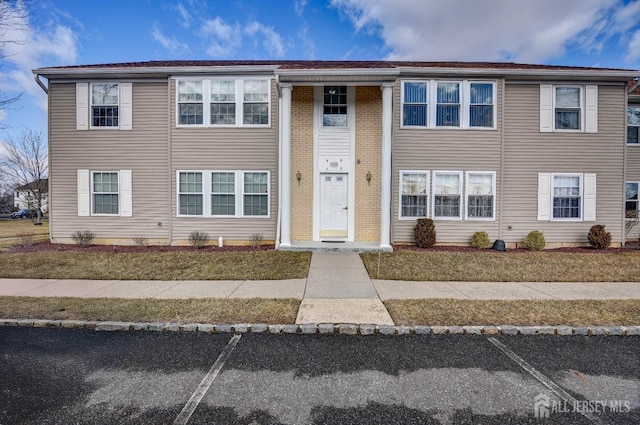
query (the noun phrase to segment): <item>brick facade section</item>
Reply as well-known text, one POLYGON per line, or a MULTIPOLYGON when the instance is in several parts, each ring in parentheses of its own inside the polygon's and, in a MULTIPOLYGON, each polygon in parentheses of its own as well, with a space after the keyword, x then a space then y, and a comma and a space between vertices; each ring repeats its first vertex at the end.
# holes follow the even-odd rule
POLYGON ((291 120, 291 143, 292 147, 291 162, 291 241, 311 241, 313 237, 313 155, 314 150, 313 139, 313 116, 314 112, 313 95, 313 87, 307 86, 295 86, 292 91, 291 120), (299 170, 302 178, 298 184, 296 175, 299 170))
POLYGON ((362 86, 356 88, 356 147, 355 158, 361 162, 355 166, 355 241, 380 241, 381 174, 382 138, 382 93, 379 86, 362 86), (371 175, 371 181, 367 183, 366 176, 369 171, 371 175))

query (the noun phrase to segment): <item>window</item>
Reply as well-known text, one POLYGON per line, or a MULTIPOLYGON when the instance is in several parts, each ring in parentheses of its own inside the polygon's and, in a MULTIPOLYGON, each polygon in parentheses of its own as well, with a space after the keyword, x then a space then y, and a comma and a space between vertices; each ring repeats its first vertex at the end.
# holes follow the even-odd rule
POLYGON ((211 94, 210 117, 210 121, 212 125, 234 125, 236 122, 236 107, 235 84, 235 80, 213 80, 211 83, 211 94))
POLYGON ((456 219, 461 219, 461 200, 462 172, 434 171, 433 204, 433 218, 456 219))
POLYGON ((118 84, 112 83, 95 83, 91 85, 91 123, 92 127, 119 127, 119 88, 118 84))
POLYGON ((403 84, 403 126, 427 126, 427 82, 413 82, 405 81, 403 84))
POLYGON ((563 174, 559 175, 553 175, 552 182, 552 219, 580 219, 582 216, 581 210, 582 206, 582 175, 568 175, 563 174))
POLYGON ((570 87, 561 86, 555 87, 554 100, 554 121, 556 130, 581 130, 581 116, 582 94, 581 87, 570 87))
POLYGON ((192 125, 196 125, 203 124, 203 92, 202 81, 178 81, 178 110, 179 124, 192 125))
POLYGON ((495 172, 466 172, 466 195, 467 203, 466 218, 470 220, 490 220, 494 219, 495 203, 495 172))
POLYGON ((400 171, 401 190, 400 201, 400 219, 404 218, 427 217, 428 213, 428 198, 429 176, 428 172, 422 171, 400 171))
POLYGON ((493 121, 494 113, 494 102, 493 95, 494 83, 474 83, 470 83, 469 115, 469 127, 487 127, 492 128, 494 125, 493 121))
POLYGON ((181 80, 177 80, 177 126, 268 126, 270 122, 270 106, 271 96, 270 92, 271 80, 267 79, 228 79, 181 80))
POLYGON ((119 178, 117 172, 92 172, 92 179, 91 189, 92 199, 92 214, 99 215, 119 215, 119 178))
POLYGON ((231 216, 235 216, 235 204, 236 200, 235 193, 235 172, 212 172, 211 189, 211 215, 231 216))
POLYGON ((639 195, 638 197, 640 182, 626 182, 625 189, 625 215, 627 219, 633 219, 640 218, 640 206, 639 195))
POLYGON ((203 209, 203 172, 179 172, 179 179, 178 191, 179 203, 179 215, 193 215, 202 216, 204 212, 203 209))
POLYGON ((243 195, 244 207, 243 214, 246 216, 269 216, 268 205, 269 205, 268 176, 267 172, 244 172, 244 180, 243 195))
POLYGON ((211 170, 209 171, 177 171, 178 187, 178 216, 233 217, 270 217, 269 171, 211 170))
POLYGON ((323 126, 328 127, 346 127, 347 123, 347 86, 324 86, 323 107, 323 126))
POLYGON ((639 145, 640 114, 640 106, 628 107, 628 116, 627 139, 627 143, 630 144, 639 145))
POLYGON ((401 115, 402 127, 449 128, 480 129, 495 129, 495 119, 496 83, 492 81, 445 81, 429 80, 419 81, 407 80, 402 82, 402 89, 401 98, 402 102, 401 115))
POLYGON ((460 83, 442 82, 437 82, 437 89, 436 122, 436 127, 459 127, 460 123, 460 83))

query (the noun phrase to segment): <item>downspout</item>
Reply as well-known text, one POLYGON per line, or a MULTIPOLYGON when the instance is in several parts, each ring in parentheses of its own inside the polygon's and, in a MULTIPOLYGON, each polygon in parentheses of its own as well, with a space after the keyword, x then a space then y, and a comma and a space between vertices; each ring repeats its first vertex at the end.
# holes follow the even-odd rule
POLYGON ((167 78, 167 92, 168 106, 167 115, 168 113, 167 122, 167 163, 169 179, 168 192, 169 198, 168 207, 169 205, 168 226, 168 242, 169 246, 173 245, 173 215, 179 206, 173 207, 174 198, 177 202, 177 196, 174 197, 171 182, 176 179, 175 185, 177 193, 178 184, 176 173, 172 173, 172 115, 173 101, 171 94, 173 87, 173 82, 170 74, 167 78))
POLYGON ((278 204, 276 228, 275 243, 275 250, 279 248, 280 244, 282 201, 282 128, 281 124, 282 120, 281 93, 279 83, 279 76, 277 73, 275 76, 277 91, 278 89, 278 204))
POLYGON ((503 199, 505 176, 504 177, 505 149, 505 130, 506 124, 505 115, 506 79, 504 76, 501 81, 500 112, 500 123, 499 121, 500 129, 500 184, 498 192, 499 196, 499 202, 497 202, 498 208, 498 240, 504 240, 503 231, 503 211, 504 197, 503 199))
POLYGON ((40 74, 34 74, 34 78, 37 83, 48 96, 48 90, 47 86, 45 86, 39 78, 40 78, 40 74))

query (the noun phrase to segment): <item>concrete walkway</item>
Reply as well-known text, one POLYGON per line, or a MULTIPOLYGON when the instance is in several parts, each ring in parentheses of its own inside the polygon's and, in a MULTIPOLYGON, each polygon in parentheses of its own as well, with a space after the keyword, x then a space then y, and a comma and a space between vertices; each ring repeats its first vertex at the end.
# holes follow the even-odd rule
POLYGON ((296 323, 340 323, 394 325, 382 301, 393 299, 433 299, 444 298, 467 299, 531 299, 568 300, 591 299, 599 300, 614 299, 640 299, 640 282, 433 282, 370 280, 358 253, 313 252, 308 279, 253 281, 136 281, 106 280, 16 279, 0 279, 0 296, 65 297, 93 297, 172 299, 201 298, 288 298, 300 299, 301 303, 296 323))

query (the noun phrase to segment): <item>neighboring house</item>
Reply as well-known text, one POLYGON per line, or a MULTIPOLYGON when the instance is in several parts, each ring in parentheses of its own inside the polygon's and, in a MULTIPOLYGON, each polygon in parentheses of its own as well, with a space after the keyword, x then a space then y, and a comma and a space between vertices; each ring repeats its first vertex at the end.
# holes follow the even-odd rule
POLYGON ((625 174, 626 187, 625 188, 625 206, 627 218, 627 240, 636 239, 640 239, 640 205, 639 201, 640 183, 640 84, 638 80, 634 80, 629 83, 627 134, 627 146, 625 174))
POLYGON ((98 243, 133 243, 133 237, 143 236, 152 243, 184 244, 192 231, 206 231, 214 241, 221 235, 227 243, 246 243, 256 234, 284 249, 327 241, 366 243, 388 250, 392 243, 412 243, 417 217, 434 218, 439 244, 469 244, 474 231, 486 231, 492 240, 503 239, 509 248, 521 243, 531 230, 543 231, 549 247, 584 244, 591 225, 604 224, 618 247, 625 239, 625 181, 640 181, 638 160, 624 167, 627 157, 640 153, 631 139, 627 144, 627 83, 639 74, 629 70, 501 63, 350 61, 169 61, 42 68, 33 70, 36 80, 49 95, 50 229, 52 242, 67 243, 74 232, 87 229, 96 232, 98 243))
POLYGON ((48 212, 48 179, 41 179, 15 188, 14 199, 14 207, 18 209, 36 209, 40 206, 41 212, 48 212))

